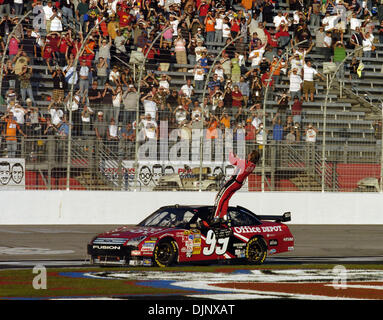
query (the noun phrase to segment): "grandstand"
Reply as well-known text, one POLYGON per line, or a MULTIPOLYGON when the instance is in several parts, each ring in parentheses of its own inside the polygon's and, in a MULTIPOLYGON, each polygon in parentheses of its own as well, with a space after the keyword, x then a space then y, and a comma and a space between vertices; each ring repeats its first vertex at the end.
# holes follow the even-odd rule
MULTIPOLYGON (((336 78, 328 88, 332 74, 324 74, 323 64, 330 61, 317 44, 316 33, 318 26, 308 26, 312 38, 307 38, 313 46, 303 59, 313 61, 313 67, 328 80, 316 78, 314 101, 303 101, 299 132, 291 142, 286 139, 288 132, 285 128, 282 140, 274 140, 272 118, 284 111, 278 102, 284 93, 289 95, 290 80, 287 72, 292 68, 289 63, 286 74, 282 74, 264 99, 265 87, 258 97, 251 88, 249 102, 239 117, 230 104, 233 100, 222 98, 230 120, 226 127, 221 119, 223 111, 219 113, 209 85, 213 79, 214 69, 207 80, 207 71, 202 79, 208 90, 197 89, 195 79, 196 56, 187 58, 186 63, 180 63, 174 44, 177 38, 174 34, 169 41, 164 32, 157 42, 151 42, 167 24, 157 14, 162 12, 166 16, 170 12, 180 20, 178 24, 180 34, 187 34, 186 42, 187 56, 194 52, 188 47, 192 38, 203 39, 202 45, 208 52, 201 59, 208 71, 216 57, 226 71, 224 54, 233 60, 235 51, 243 56, 242 66, 230 66, 219 88, 223 93, 231 80, 235 85, 234 70, 244 77, 254 67, 249 59, 251 42, 250 25, 243 27, 244 37, 231 43, 237 34, 233 26, 241 22, 236 16, 262 22, 258 12, 264 1, 253 2, 253 9, 245 15, 245 2, 236 1, 230 9, 222 3, 224 13, 231 21, 231 35, 226 42, 212 40, 205 30, 197 31, 194 19, 189 28, 181 27, 186 17, 173 4, 179 2, 167 0, 154 17, 152 11, 142 5, 140 18, 132 14, 134 8, 127 6, 133 1, 112 1, 118 5, 116 14, 98 0, 98 19, 104 16, 108 19, 93 31, 84 20, 62 19, 63 30, 59 34, 71 31, 71 38, 80 37, 78 49, 91 29, 93 39, 88 40, 87 45, 92 43, 79 58, 93 70, 81 79, 81 61, 77 64, 78 79, 73 92, 81 97, 72 113, 65 105, 71 100, 71 86, 67 82, 63 98, 53 105, 57 93, 57 82, 52 76, 56 71, 56 64, 64 71, 71 57, 57 53, 48 65, 43 53, 34 57, 34 50, 44 50, 38 44, 27 40, 27 29, 33 29, 33 21, 47 5, 44 0, 41 11, 36 0, 33 11, 22 23, 24 38, 19 44, 30 59, 26 64, 33 71, 30 80, 34 100, 30 106, 23 99, 19 80, 7 71, 7 61, 12 60, 16 69, 18 56, 13 54, 14 44, 4 53, 1 110, 3 116, 12 108, 9 89, 15 88, 16 98, 26 113, 21 128, 27 133, 26 137, 18 133, 18 147, 16 157, 25 159, 25 189, 120 190, 151 190, 156 183, 154 179, 154 164, 162 164, 161 175, 166 175, 167 162, 171 162, 170 156, 161 152, 174 152, 177 160, 171 172, 187 174, 190 167, 210 167, 210 174, 218 167, 225 171, 227 165, 225 156, 219 158, 216 152, 226 152, 218 144, 228 142, 244 152, 255 147, 265 150, 265 160, 249 178, 248 191, 355 191, 359 180, 369 177, 381 178, 382 144, 382 110, 381 91, 383 87, 383 72, 382 66, 383 44, 379 42, 379 15, 368 10, 360 18, 364 30, 371 30, 371 24, 363 25, 369 15, 372 19, 375 50, 367 57, 357 57, 364 67, 359 76, 352 73, 350 66, 354 49, 348 46, 351 35, 348 22, 343 38, 347 54, 351 53, 344 63, 344 78, 339 82, 336 78), (164 86, 167 93, 156 96, 157 111, 154 118, 146 119, 145 101, 139 101, 136 110, 120 101, 117 113, 113 104, 120 83, 123 96, 132 86, 141 92, 140 100, 155 88, 164 86), (98 66, 100 51, 99 37, 111 38, 111 24, 123 31, 116 42, 115 34, 110 51, 110 66, 107 70, 111 89, 106 88, 99 75, 103 68, 98 66), (224 133, 226 128, 236 137, 231 141, 219 138, 216 132, 210 140, 202 139, 202 147, 193 145, 192 130, 214 130, 216 125, 224 133), (154 120, 157 133, 153 137, 157 146, 154 159, 146 154, 139 158, 141 147, 151 139, 145 127, 154 120), (257 119, 266 112, 267 144, 262 144, 257 137, 259 131, 257 119), (192 156, 209 144, 214 139, 211 161, 192 156), (106 119, 105 135, 99 138, 96 130, 97 114, 101 111, 106 119), (184 149, 170 150, 186 136, 189 142, 186 167, 181 154, 184 149), (106 95, 95 103, 89 98, 93 80, 97 81, 97 90, 106 95), (314 142, 307 142, 305 130, 310 124, 318 130, 314 142), (48 123, 54 119, 51 109, 62 110, 62 118, 49 129, 48 123), (38 107, 39 115, 38 124, 31 125, 32 113, 26 111, 31 107, 38 107), (181 89, 189 79, 194 89, 190 98, 181 89), (193 110, 206 119, 203 125, 192 120, 193 110), (159 122, 166 122, 166 149, 162 149, 161 136, 165 124, 159 122), (86 80, 89 91, 78 93, 81 88, 81 80, 86 80), (184 118, 176 113, 179 106, 189 111, 184 118), (150 182, 144 180, 143 166, 149 170, 150 182), (109 76, 115 66, 118 80, 114 82, 109 76), (262 104, 257 113, 249 108, 257 103, 262 104), (93 110, 91 114, 82 114, 85 105, 93 110), (168 99, 172 91, 177 91, 176 100, 168 99), (124 52, 118 51, 117 46, 121 49, 121 41, 126 42, 124 52), (128 24, 122 23, 126 16, 120 12, 129 13, 128 24), (110 127, 110 120, 116 116, 115 126, 110 127), (73 127, 65 127, 71 116, 73 127), (256 125, 246 130, 247 122, 256 125), (172 108, 171 112, 166 108, 170 100, 172 108), (140 70, 144 81, 139 83, 140 70), (239 137, 242 129, 243 147, 239 137), (90 123, 81 120, 89 116, 90 123), (142 59, 149 48, 147 59, 142 59), (41 129, 31 132, 32 127, 41 129)), ((262 19, 266 30, 270 33, 264 55, 270 62, 280 48, 287 61, 295 53, 294 41, 299 25, 293 20, 299 10, 294 2, 286 3, 277 1, 272 4, 273 18, 280 10, 290 21, 289 31, 291 43, 284 47, 279 47, 275 38, 276 28, 269 18, 262 19)), ((181 10, 191 6, 196 18, 201 20, 201 30, 206 24, 194 0, 182 2, 181 10)), ((9 152, 6 138, 3 134, 0 157, 7 158, 9 152)), ((283 121, 290 115, 294 101, 292 97, 288 102, 283 121)), ((97 18, 91 15, 92 7, 88 8, 85 19, 96 24, 97 18)), ((218 12, 220 1, 216 1, 216 7, 209 7, 207 11, 218 12)), ((45 27, 38 29, 42 37, 49 37, 45 27)), ((212 177, 196 174, 194 179, 208 179, 212 177)), ((301 10, 305 14, 313 1, 307 1, 307 6, 301 10)), ((334 16, 332 1, 326 10, 334 16)), ((4 51, 7 37, 2 33, 4 51)), ((158 9, 155 3, 149 1, 151 8, 158 9)), ((23 13, 27 13, 29 4, 25 4, 23 13)), ((64 16, 63 6, 57 11, 64 16)), ((338 33, 333 31, 333 44, 338 33)), ((16 21, 9 24, 12 31, 16 21)), ((250 85, 251 77, 244 79, 250 85)), ((56 5, 63 5, 64 1, 58 1, 56 5)), ((68 49, 76 48, 72 42, 68 49)), ((274 70, 270 64, 268 70, 274 70)))

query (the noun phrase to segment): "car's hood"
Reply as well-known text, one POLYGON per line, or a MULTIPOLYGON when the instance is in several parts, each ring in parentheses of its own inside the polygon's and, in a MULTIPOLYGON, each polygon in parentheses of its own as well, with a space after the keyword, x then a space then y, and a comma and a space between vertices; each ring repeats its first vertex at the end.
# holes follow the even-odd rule
POLYGON ((154 237, 159 235, 169 230, 171 230, 174 228, 164 227, 152 227, 132 226, 124 226, 98 235, 97 238, 118 238, 131 239, 144 236, 147 237, 154 237))

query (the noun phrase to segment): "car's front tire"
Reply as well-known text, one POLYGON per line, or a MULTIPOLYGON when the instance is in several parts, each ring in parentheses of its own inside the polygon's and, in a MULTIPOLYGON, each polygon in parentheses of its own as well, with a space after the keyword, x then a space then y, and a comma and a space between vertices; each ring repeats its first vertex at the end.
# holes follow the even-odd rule
POLYGON ((261 264, 265 261, 267 254, 267 246, 262 238, 258 237, 253 237, 255 238, 250 239, 246 246, 246 250, 245 255, 246 259, 249 264, 261 264))
POLYGON ((167 267, 172 265, 176 262, 178 253, 177 246, 175 241, 171 239, 164 239, 166 240, 161 240, 156 246, 154 250, 153 256, 154 260, 156 266, 163 267, 167 267))

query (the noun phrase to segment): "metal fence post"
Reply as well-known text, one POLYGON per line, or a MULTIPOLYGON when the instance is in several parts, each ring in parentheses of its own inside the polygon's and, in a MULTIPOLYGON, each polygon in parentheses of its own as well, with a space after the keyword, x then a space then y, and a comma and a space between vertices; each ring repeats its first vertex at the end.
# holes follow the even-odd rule
POLYGON ((144 59, 141 65, 139 75, 137 91, 137 96, 136 117, 135 135, 136 134, 135 148, 134 179, 134 191, 137 191, 138 168, 139 167, 138 162, 138 145, 139 143, 138 139, 139 135, 139 123, 140 97, 140 93, 143 70, 149 53, 156 41, 168 30, 173 28, 174 27, 170 26, 161 31, 153 40, 144 56, 144 59))
POLYGON ((326 159, 325 155, 326 145, 326 131, 327 125, 326 121, 327 117, 327 107, 329 91, 332 86, 332 84, 339 70, 343 65, 348 58, 353 55, 358 51, 363 49, 363 45, 362 47, 357 48, 351 52, 346 55, 346 56, 336 68, 334 73, 330 76, 330 80, 327 85, 326 92, 325 101, 323 109, 324 118, 323 119, 323 131, 322 136, 323 134, 322 143, 322 163, 321 168, 322 166, 321 187, 321 191, 324 192, 325 190, 325 186, 326 164, 326 159))
POLYGON ((212 71, 217 61, 221 56, 223 52, 227 49, 227 47, 241 38, 245 36, 246 35, 240 35, 235 38, 231 40, 221 49, 219 53, 214 59, 212 65, 209 67, 209 71, 205 80, 204 84, 202 100, 202 116, 201 120, 202 124, 202 133, 200 136, 200 158, 199 179, 199 191, 202 191, 201 187, 202 185, 202 176, 203 154, 203 140, 205 135, 204 134, 204 128, 203 124, 205 120, 205 110, 204 103, 206 92, 208 82, 212 71))
MULTIPOLYGON (((280 63, 284 55, 282 55, 278 60, 278 62, 272 68, 270 72, 269 78, 266 80, 267 84, 264 94, 263 109, 263 124, 264 128, 263 132, 263 136, 262 143, 263 141, 262 152, 262 170, 261 191, 264 192, 265 190, 265 157, 266 155, 265 148, 267 140, 266 129, 266 114, 267 96, 270 82, 273 76, 273 74, 276 68, 280 63)), ((285 49, 285 54, 288 58, 288 54, 296 47, 303 43, 307 42, 309 40, 304 40, 290 47, 285 49)))
POLYGON ((66 170, 67 168, 66 177, 66 190, 70 191, 70 181, 71 159, 71 153, 72 131, 72 108, 73 100, 74 80, 76 75, 76 71, 79 58, 83 51, 88 39, 91 35, 94 30, 106 19, 103 18, 97 22, 89 31, 83 41, 80 48, 76 54, 74 61, 73 68, 74 72, 73 73, 73 80, 71 86, 69 101, 69 108, 67 107, 69 114, 69 120, 68 118, 69 126, 68 141, 67 145, 68 149, 67 154, 67 163, 66 170))

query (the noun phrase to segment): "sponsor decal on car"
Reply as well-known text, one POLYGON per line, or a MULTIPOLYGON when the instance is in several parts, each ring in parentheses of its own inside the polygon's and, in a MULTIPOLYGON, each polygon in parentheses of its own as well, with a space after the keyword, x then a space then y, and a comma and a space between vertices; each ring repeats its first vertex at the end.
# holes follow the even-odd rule
POLYGON ((269 245, 272 246, 277 246, 278 245, 278 241, 276 239, 273 239, 269 240, 269 245))
POLYGON ((93 245, 93 249, 104 250, 120 250, 121 247, 120 246, 112 245, 93 245))
POLYGON ((156 241, 145 241, 142 246, 141 249, 142 253, 145 254, 151 254, 154 250, 156 243, 156 241))
POLYGON ((146 259, 143 259, 142 264, 144 266, 152 266, 152 259, 148 258, 144 258, 146 259))

